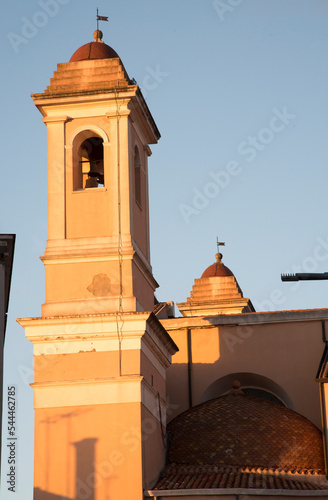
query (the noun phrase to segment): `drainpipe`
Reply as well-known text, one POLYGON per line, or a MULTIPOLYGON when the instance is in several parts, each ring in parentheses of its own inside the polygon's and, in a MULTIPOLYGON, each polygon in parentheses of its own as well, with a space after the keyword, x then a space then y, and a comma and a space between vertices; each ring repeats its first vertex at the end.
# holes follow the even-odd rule
POLYGON ((325 320, 321 320, 322 330, 322 338, 323 342, 327 345, 326 331, 325 328, 325 320))
POLYGON ((191 332, 190 328, 187 328, 187 340, 188 360, 188 390, 189 404, 189 408, 192 408, 193 404, 192 399, 192 355, 191 336, 191 332))

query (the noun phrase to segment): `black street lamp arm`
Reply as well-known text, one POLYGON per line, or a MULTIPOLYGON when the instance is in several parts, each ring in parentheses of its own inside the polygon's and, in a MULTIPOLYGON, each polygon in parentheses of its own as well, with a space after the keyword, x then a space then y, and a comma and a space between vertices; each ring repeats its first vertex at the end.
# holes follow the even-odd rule
POLYGON ((284 281, 291 281, 312 280, 328 280, 328 272, 324 272, 326 273, 304 273, 286 274, 282 274, 281 276, 281 280, 284 281))

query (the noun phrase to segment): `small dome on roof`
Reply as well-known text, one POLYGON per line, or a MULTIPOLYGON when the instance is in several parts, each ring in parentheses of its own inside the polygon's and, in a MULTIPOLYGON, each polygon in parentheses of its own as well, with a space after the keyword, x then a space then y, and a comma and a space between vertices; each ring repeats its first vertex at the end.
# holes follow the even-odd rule
POLYGON ((282 469, 286 471, 295 469, 304 471, 313 470, 323 473, 324 469, 322 434, 317 427, 304 417, 294 411, 274 402, 260 398, 241 394, 235 390, 228 394, 206 402, 192 408, 179 415, 169 423, 167 429, 171 436, 169 452, 169 463, 200 465, 207 464, 241 467, 282 469))
POLYGON ((101 42, 89 42, 76 50, 72 56, 69 62, 74 62, 83 60, 94 59, 104 59, 117 58, 119 57, 115 50, 109 46, 101 42))
POLYGON ((93 35, 95 39, 95 42, 90 42, 78 48, 74 53, 71 58, 69 62, 74 62, 83 60, 94 59, 104 59, 117 58, 119 57, 115 50, 101 41, 103 35, 100 30, 96 30, 93 35))
POLYGON ((217 261, 206 269, 203 273, 201 277, 202 278, 217 276, 225 277, 226 276, 234 276, 231 270, 224 265, 221 260, 222 256, 221 252, 216 254, 216 259, 217 261))

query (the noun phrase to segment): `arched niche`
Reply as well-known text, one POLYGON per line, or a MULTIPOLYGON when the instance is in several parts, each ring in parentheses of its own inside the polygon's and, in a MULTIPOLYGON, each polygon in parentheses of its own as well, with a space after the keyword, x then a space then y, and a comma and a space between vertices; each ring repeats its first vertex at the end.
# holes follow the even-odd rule
MULTIPOLYGON (((202 403, 209 400, 223 395, 227 393, 231 390, 233 381, 238 380, 241 385, 241 389, 245 388, 248 389, 255 389, 259 397, 265 397, 265 399, 270 399, 265 393, 275 396, 271 399, 277 398, 282 404, 291 409, 295 410, 293 402, 284 389, 277 383, 267 377, 258 374, 247 372, 239 372, 229 374, 213 382, 205 391, 200 399, 200 403, 202 403)), ((254 391, 244 391, 251 394, 254 391)))

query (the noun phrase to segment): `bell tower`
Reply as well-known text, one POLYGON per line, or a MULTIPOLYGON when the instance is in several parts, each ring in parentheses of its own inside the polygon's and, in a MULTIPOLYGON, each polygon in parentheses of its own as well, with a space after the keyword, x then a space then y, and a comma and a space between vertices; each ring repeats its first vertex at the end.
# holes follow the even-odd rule
POLYGON ((152 275, 149 245, 148 159, 151 153, 149 145, 157 142, 160 135, 138 85, 130 80, 117 53, 101 41, 101 33, 97 29, 94 41, 79 48, 68 63, 59 64, 45 92, 32 96, 47 128, 48 156, 48 242, 42 259, 45 266, 46 296, 39 318, 27 318, 19 320, 34 348, 34 398, 35 420, 34 500, 54 498, 97 500, 108 498, 113 500, 144 499, 143 491, 157 479, 165 460, 166 432, 166 370, 178 348, 153 313, 156 282, 152 275))
POLYGON ((80 47, 72 56, 69 63, 60 64, 45 92, 31 95, 47 126, 48 148, 48 238, 47 247, 42 259, 45 266, 46 300, 42 307, 42 316, 83 313, 99 313, 119 310, 128 311, 153 310, 154 290, 158 286, 152 275, 149 244, 148 167, 148 157, 152 154, 149 145, 157 143, 160 134, 138 86, 129 77, 117 53, 101 41, 102 33, 98 30, 94 33, 95 41, 80 47))

